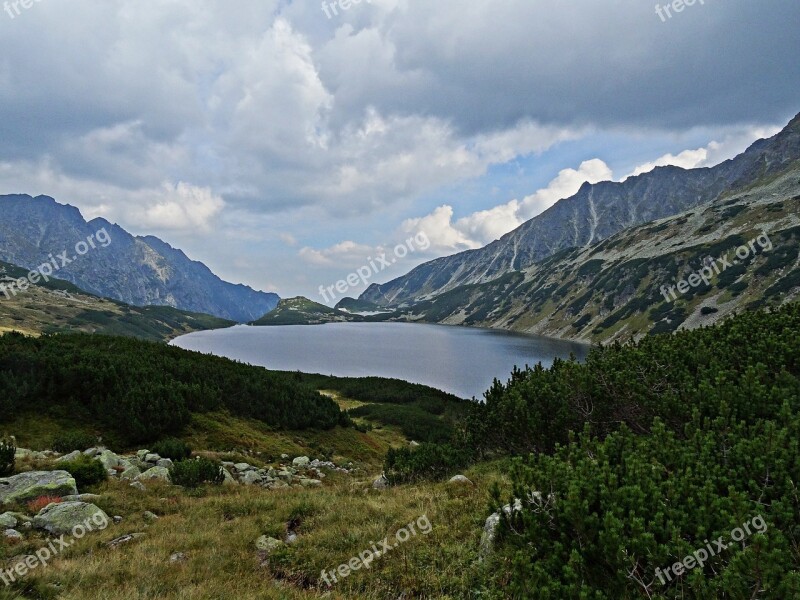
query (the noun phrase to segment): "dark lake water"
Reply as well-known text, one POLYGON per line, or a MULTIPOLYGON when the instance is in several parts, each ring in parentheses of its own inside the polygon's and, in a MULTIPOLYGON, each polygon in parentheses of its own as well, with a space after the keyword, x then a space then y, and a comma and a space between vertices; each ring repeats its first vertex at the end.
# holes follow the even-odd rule
POLYGON ((450 392, 464 398, 481 398, 494 379, 507 380, 514 366, 534 365, 539 362, 549 367, 555 357, 567 358, 572 352, 582 361, 589 350, 585 345, 542 337, 479 329, 421 324, 387 323, 341 323, 315 326, 237 327, 221 330, 191 333, 174 340, 171 344, 186 349, 209 353, 276 370, 296 371, 341 376, 378 376, 396 378, 427 385, 450 392))

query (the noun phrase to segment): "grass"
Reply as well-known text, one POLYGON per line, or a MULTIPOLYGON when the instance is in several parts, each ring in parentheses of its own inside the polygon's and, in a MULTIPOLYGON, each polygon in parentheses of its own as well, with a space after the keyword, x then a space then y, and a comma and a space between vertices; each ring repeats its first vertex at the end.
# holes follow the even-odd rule
MULTIPOLYGON (((323 597, 335 599, 434 598, 468 598, 471 590, 480 589, 485 574, 476 557, 486 510, 489 487, 495 482, 507 485, 494 466, 484 465, 466 473, 477 485, 473 487, 434 484, 400 487, 382 491, 371 490, 369 478, 359 482, 344 476, 326 478, 324 488, 292 488, 278 492, 243 486, 206 487, 190 494, 173 486, 150 484, 146 492, 132 491, 129 485, 112 480, 94 489, 103 497, 97 504, 110 515, 122 515, 123 521, 78 541, 46 569, 38 568, 25 577, 23 587, 29 592, 18 595, 9 588, 0 591, 0 600, 30 598, 58 598, 62 600, 195 600, 216 598, 247 599, 306 599, 323 597), (418 534, 386 555, 375 560, 369 570, 361 570, 338 582, 331 591, 319 578, 323 569, 331 571, 424 514, 433 526, 428 535, 418 534), (298 541, 266 557, 255 548, 255 541, 261 534, 283 539, 289 521, 297 524, 298 541), (145 537, 112 550, 105 543, 120 536, 144 531, 145 537), (188 556, 184 562, 170 562, 170 556, 178 551, 188 556), (145 510, 161 516, 150 525, 143 516, 145 510)), ((45 543, 28 535, 23 551, 31 552, 45 543)))

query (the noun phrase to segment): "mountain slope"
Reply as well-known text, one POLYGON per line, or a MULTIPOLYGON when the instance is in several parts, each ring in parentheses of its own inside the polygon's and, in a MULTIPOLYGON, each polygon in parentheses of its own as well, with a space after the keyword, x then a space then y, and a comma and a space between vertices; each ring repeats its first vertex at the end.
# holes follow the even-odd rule
POLYGON ((32 270, 54 259, 58 266, 55 275, 95 295, 112 298, 135 306, 164 305, 241 322, 257 318, 276 307, 278 295, 256 291, 248 287, 224 282, 200 262, 192 261, 181 251, 152 236, 137 237, 103 219, 84 220, 77 208, 59 204, 54 199, 44 196, 11 195, 0 197, 0 260, 32 270), (75 250, 76 244, 88 242, 88 250, 80 256, 75 250), (110 240, 107 244, 105 234, 98 236, 99 231, 107 233, 110 240), (64 265, 62 255, 70 262, 64 265))
MULTIPOLYGON (((207 315, 188 312, 165 306, 133 307, 114 300, 101 298, 84 292, 72 284, 58 279, 32 285, 23 292, 5 294, 0 291, 0 333, 12 330, 34 335, 43 333, 74 332, 96 333, 132 337, 154 341, 165 341, 192 331, 222 328, 232 326, 234 322, 207 315)), ((28 270, 0 261, 0 285, 10 286, 11 282, 27 275, 28 270)))
POLYGON ((745 189, 762 179, 781 172, 800 158, 800 114, 784 130, 772 138, 756 142, 744 153, 715 167, 687 170, 677 167, 663 167, 620 183, 604 182, 593 185, 584 184, 577 194, 556 204, 548 210, 496 241, 481 249, 467 251, 420 265, 406 275, 383 285, 371 285, 359 299, 384 306, 399 306, 404 303, 429 299, 460 286, 485 283, 512 272, 524 270, 567 248, 592 246, 625 229, 670 216, 713 201, 725 192, 745 189))
POLYGON ((363 321, 363 317, 326 306, 303 297, 298 297, 287 299, 282 299, 275 309, 251 324, 255 326, 301 325, 314 325, 327 323, 363 321))
POLYGON ((396 312, 394 318, 500 328, 588 341, 606 341, 640 337, 647 333, 667 332, 710 324, 731 313, 767 305, 781 305, 800 296, 800 162, 778 177, 768 176, 745 191, 727 195, 710 204, 662 220, 626 230, 592 247, 567 249, 521 272, 510 273, 489 283, 463 286, 396 312), (708 281, 688 286, 690 278, 704 269, 708 281), (689 290, 682 294, 675 286, 684 279, 689 290))

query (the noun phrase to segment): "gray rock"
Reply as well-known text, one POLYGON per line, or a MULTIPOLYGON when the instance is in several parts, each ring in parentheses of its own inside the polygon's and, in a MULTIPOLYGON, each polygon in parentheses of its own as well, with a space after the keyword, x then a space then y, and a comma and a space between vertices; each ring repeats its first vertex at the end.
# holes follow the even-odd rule
POLYGON ((115 468, 120 466, 120 457, 112 451, 106 449, 101 452, 94 458, 100 461, 107 470, 114 470, 115 468))
POLYGON ((133 481, 135 482, 131 483, 129 487, 131 487, 143 492, 146 491, 146 487, 139 481, 133 481))
POLYGON ((21 533, 11 528, 9 528, 4 530, 4 536, 7 541, 12 544, 15 544, 23 541, 23 537, 21 533))
POLYGON ((289 483, 292 481, 293 477, 293 473, 290 472, 285 470, 281 470, 283 471, 280 471, 276 474, 278 478, 284 481, 289 483))
POLYGON ((284 546, 283 542, 274 538, 264 535, 256 539, 256 547, 260 550, 270 554, 276 550, 284 546))
POLYGON ((140 475, 135 477, 135 481, 140 481, 161 480, 166 482, 170 482, 169 472, 166 468, 162 467, 152 467, 140 475))
POLYGON ((136 455, 139 460, 144 461, 146 457, 146 456, 150 454, 150 451, 146 449, 138 450, 136 455))
POLYGON ((289 486, 285 481, 276 480, 275 481, 267 483, 264 487, 271 490, 280 489, 285 489, 289 487, 289 486))
POLYGON ((387 478, 382 474, 379 478, 375 479, 372 485, 373 489, 381 490, 389 488, 389 482, 387 478))
POLYGON ((169 559, 171 563, 181 562, 185 562, 188 558, 186 554, 182 552, 176 552, 171 555, 169 559))
MULTIPOLYGON (((499 511, 489 516, 486 520, 480 543, 479 556, 482 559, 486 558, 492 551, 496 537, 496 533, 501 519, 501 513, 499 511)), ((514 512, 518 512, 522 510, 522 503, 520 499, 515 499, 513 509, 511 505, 506 505, 501 509, 506 515, 510 515, 514 512)))
POLYGON ((292 465, 297 468, 304 468, 308 467, 310 463, 310 459, 306 456, 302 456, 294 459, 292 465))
POLYGON ((238 485, 237 481, 230 473, 227 468, 222 468, 224 478, 223 485, 238 485))
POLYGON ((454 484, 474 485, 473 482, 463 475, 459 474, 451 478, 448 483, 454 484))
POLYGON ((78 493, 75 480, 67 471, 33 471, 5 478, 0 478, 0 504, 23 503, 44 496, 62 497, 66 495, 74 495, 78 493))
POLYGON ((151 522, 157 521, 159 518, 157 515, 150 511, 146 511, 143 513, 143 517, 146 521, 151 522))
POLYGON ((246 471, 240 478, 240 482, 245 485, 253 485, 261 482, 262 478, 257 472, 253 471, 246 471))
POLYGON ((57 459, 56 461, 57 463, 64 462, 72 461, 76 459, 84 453, 76 450, 57 459))
POLYGON ((120 478, 123 480, 135 480, 138 476, 142 474, 141 470, 136 466, 132 466, 127 469, 121 473, 120 478))
POLYGON ((18 526, 18 520, 14 514, 9 512, 7 512, 0 515, 0 529, 12 529, 18 526))
POLYGON ((133 533, 122 536, 111 541, 106 544, 109 547, 113 548, 121 545, 126 544, 141 538, 145 536, 145 533, 133 533))
POLYGON ((53 535, 70 534, 77 526, 82 526, 85 532, 101 530, 108 526, 109 520, 108 515, 95 505, 82 502, 63 502, 61 503, 52 503, 40 511, 33 519, 33 528, 45 530, 53 535))
POLYGON ((62 501, 67 502, 86 502, 88 503, 100 501, 103 498, 99 495, 95 494, 91 494, 85 493, 86 494, 81 494, 66 496, 62 497, 62 501))
POLYGON ((144 460, 145 462, 154 464, 158 462, 161 458, 158 454, 154 453, 148 453, 147 455, 146 453, 144 460))
POLYGON ((247 463, 238 463, 234 465, 234 468, 237 472, 241 473, 256 469, 254 467, 247 463))
POLYGON ((121 516, 113 516, 113 520, 114 524, 118 524, 122 522, 123 521, 123 517, 121 516))
POLYGON ((319 480, 306 478, 302 478, 299 483, 304 487, 317 487, 322 485, 322 481, 319 480))
POLYGON ((282 460, 286 460, 289 459, 289 455, 284 453, 285 454, 281 454, 281 458, 282 460))
POLYGON ((84 451, 83 454, 90 457, 94 457, 98 455, 100 453, 100 449, 96 447, 92 447, 84 451))
POLYGON ((163 467, 169 469, 173 467, 174 465, 172 460, 168 458, 161 458, 156 463, 158 467, 163 467))

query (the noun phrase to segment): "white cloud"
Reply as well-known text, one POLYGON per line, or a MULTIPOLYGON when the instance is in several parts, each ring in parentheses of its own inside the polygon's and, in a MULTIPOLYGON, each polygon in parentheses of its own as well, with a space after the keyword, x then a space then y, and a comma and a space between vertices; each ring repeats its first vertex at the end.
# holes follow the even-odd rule
POLYGON ((599 159, 592 159, 582 163, 578 169, 563 169, 546 187, 526 197, 522 201, 515 199, 507 203, 486 210, 478 211, 453 222, 454 211, 450 205, 440 206, 427 216, 406 220, 401 226, 402 231, 410 233, 420 230, 425 232, 431 241, 433 247, 442 252, 450 252, 481 247, 501 237, 547 209, 560 200, 574 195, 585 182, 594 183, 612 179, 613 173, 606 163, 599 159))

